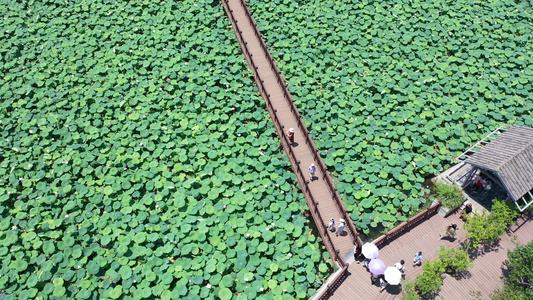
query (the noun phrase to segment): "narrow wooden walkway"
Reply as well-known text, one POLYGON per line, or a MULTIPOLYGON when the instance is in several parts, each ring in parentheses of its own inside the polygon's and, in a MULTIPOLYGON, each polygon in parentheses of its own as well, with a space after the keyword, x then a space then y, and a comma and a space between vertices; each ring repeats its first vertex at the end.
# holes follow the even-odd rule
POLYGON ((233 28, 248 62, 254 74, 256 82, 280 137, 283 146, 295 171, 300 185, 322 238, 332 258, 339 263, 341 268, 348 268, 342 256, 352 249, 355 243, 362 243, 354 226, 348 215, 330 176, 306 127, 294 104, 293 100, 288 91, 286 84, 272 58, 244 1, 240 0, 222 0, 224 8, 232 23, 233 28), (338 236, 328 231, 326 227, 332 217, 338 222, 342 218, 347 221, 345 235, 338 236), (307 169, 313 162, 317 167, 317 179, 310 182, 307 169), (292 128, 296 129, 294 146, 290 144, 285 134, 289 129, 292 128))

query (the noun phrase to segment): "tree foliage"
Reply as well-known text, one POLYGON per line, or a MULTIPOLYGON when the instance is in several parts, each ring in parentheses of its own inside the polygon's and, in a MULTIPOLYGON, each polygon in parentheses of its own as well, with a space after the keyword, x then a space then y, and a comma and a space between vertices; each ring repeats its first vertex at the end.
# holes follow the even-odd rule
POLYGON ((518 246, 514 251, 508 251, 508 259, 505 264, 509 271, 509 275, 505 279, 505 286, 491 298, 495 300, 528 299, 533 299, 533 241, 527 244, 518 246))
POLYGON ((442 285, 442 274, 445 270, 445 267, 443 263, 440 259, 436 259, 438 260, 427 262, 423 267, 423 273, 417 276, 415 281, 416 285, 416 289, 424 296, 428 296, 437 291, 442 285))
POLYGON ((402 286, 403 300, 418 300, 419 298, 419 296, 416 290, 416 285, 414 282, 410 281, 406 281, 406 282, 402 284, 402 286))
POLYGON ((472 260, 470 258, 467 252, 459 248, 447 248, 443 246, 438 250, 439 258, 443 262, 445 269, 450 269, 454 271, 461 272, 465 271, 469 268, 473 266, 472 260))
POLYGON ((466 216, 466 221, 463 228, 466 230, 466 236, 470 239, 469 247, 474 249, 479 247, 482 244, 488 244, 496 241, 499 237, 518 215, 518 212, 509 205, 507 205, 503 200, 495 200, 490 215, 484 209, 483 211, 466 216))

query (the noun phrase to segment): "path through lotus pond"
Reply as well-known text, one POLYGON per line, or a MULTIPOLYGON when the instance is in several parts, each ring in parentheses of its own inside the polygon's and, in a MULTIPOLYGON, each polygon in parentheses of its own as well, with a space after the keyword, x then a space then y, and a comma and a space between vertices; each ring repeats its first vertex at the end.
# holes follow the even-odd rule
POLYGON ((249 6, 272 54, 288 83, 290 91, 325 161, 336 178, 337 187, 357 227, 366 233, 380 225, 388 227, 405 220, 411 212, 425 202, 424 196, 429 190, 422 185, 427 176, 441 171, 453 158, 493 130, 505 123, 533 126, 531 97, 533 76, 531 33, 533 24, 528 21, 532 12, 531 4, 526 2, 478 1, 461 0, 450 3, 446 1, 419 2, 406 0, 369 1, 312 1, 304 2, 281 0, 268 1, 250 0, 249 6))
POLYGON ((221 6, 217 1, 143 1, 139 2, 87 1, 22 3, 3 0, 0 40, 1 40, 0 117, 1 124, 0 205, 0 289, 5 290, 4 299, 102 299, 159 299, 232 299, 308 298, 330 273, 329 257, 320 242, 310 232, 309 221, 301 214, 307 207, 285 155, 279 151, 279 141, 221 6))

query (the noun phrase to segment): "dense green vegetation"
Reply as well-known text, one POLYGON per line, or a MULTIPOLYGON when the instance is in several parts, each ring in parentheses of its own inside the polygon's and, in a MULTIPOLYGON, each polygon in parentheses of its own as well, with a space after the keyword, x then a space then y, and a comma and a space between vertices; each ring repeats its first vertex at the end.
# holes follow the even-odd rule
MULTIPOLYGON (((210 0, 116 2, 103 0, 41 2, 2 0, 0 24, 0 148, 0 288, 5 299, 105 298, 220 299, 285 299, 310 297, 330 272, 328 254, 309 230, 308 222, 300 213, 306 206, 284 154, 278 151, 279 142, 219 1, 210 0)), ((377 225, 392 226, 425 201, 424 176, 440 171, 457 154, 502 123, 531 125, 533 69, 531 54, 531 5, 526 2, 479 1, 461 0, 456 2, 391 0, 377 2, 335 1, 300 2, 287 0, 263 1, 251 0, 250 5, 260 29, 289 84, 289 88, 325 160, 338 181, 338 188, 359 228, 366 233, 377 225)), ((428 292, 439 283, 435 270, 429 270, 424 286, 428 292)))
POLYGON ((454 273, 457 272, 464 272, 469 268, 473 267, 472 259, 470 258, 468 253, 464 249, 458 248, 447 248, 442 245, 438 251, 439 258, 442 262, 447 273, 448 272, 454 273))
POLYGON ((437 196, 438 200, 440 200, 442 205, 443 206, 452 210, 459 207, 463 201, 463 196, 462 191, 456 184, 450 185, 440 181, 435 184, 434 190, 437 196))
POLYGON ((466 231, 465 236, 468 238, 466 246, 471 249, 477 249, 481 245, 489 245, 494 242, 499 240, 499 237, 504 233, 508 226, 512 224, 518 216, 519 214, 513 203, 506 203, 502 200, 494 200, 493 203, 490 214, 485 210, 467 215, 463 226, 466 231))
POLYGON ((305 199, 294 187, 296 179, 284 154, 279 152, 276 134, 249 72, 228 19, 217 1, 35 1, 4 1, 0 9, 3 17, 0 21, 0 130, 0 287, 3 299, 154 299, 231 299, 285 299, 310 297, 329 273, 328 255, 312 234, 301 210, 306 208, 305 199))
POLYGON ((443 283, 443 274, 446 270, 443 262, 439 259, 427 262, 423 266, 423 273, 417 276, 415 282, 416 289, 419 293, 421 295, 428 298, 433 295, 439 290, 443 283))
POLYGON ((267 44, 288 82, 288 86, 326 163, 335 174, 339 190, 356 225, 364 232, 380 224, 387 226, 406 219, 408 213, 425 201, 421 196, 428 190, 422 185, 426 176, 441 171, 454 157, 494 129, 505 123, 531 126, 533 67, 531 36, 533 29, 531 4, 526 1, 484 1, 462 0, 452 2, 440 0, 434 1, 387 0, 383 1, 327 1, 249 0, 250 7, 267 44))
POLYGON ((509 272, 505 279, 505 285, 503 289, 492 295, 492 299, 497 300, 533 299, 533 241, 525 245, 520 245, 513 251, 508 251, 508 259, 505 264, 509 272))

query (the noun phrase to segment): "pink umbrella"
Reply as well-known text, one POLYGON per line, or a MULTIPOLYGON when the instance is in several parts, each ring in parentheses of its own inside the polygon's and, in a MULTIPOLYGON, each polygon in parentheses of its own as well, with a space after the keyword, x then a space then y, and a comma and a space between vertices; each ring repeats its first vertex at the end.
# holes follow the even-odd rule
POLYGON ((387 267, 386 267, 385 263, 381 260, 376 258, 371 260, 368 265, 368 269, 371 270, 369 271, 375 275, 380 275, 384 274, 385 271, 387 267))

